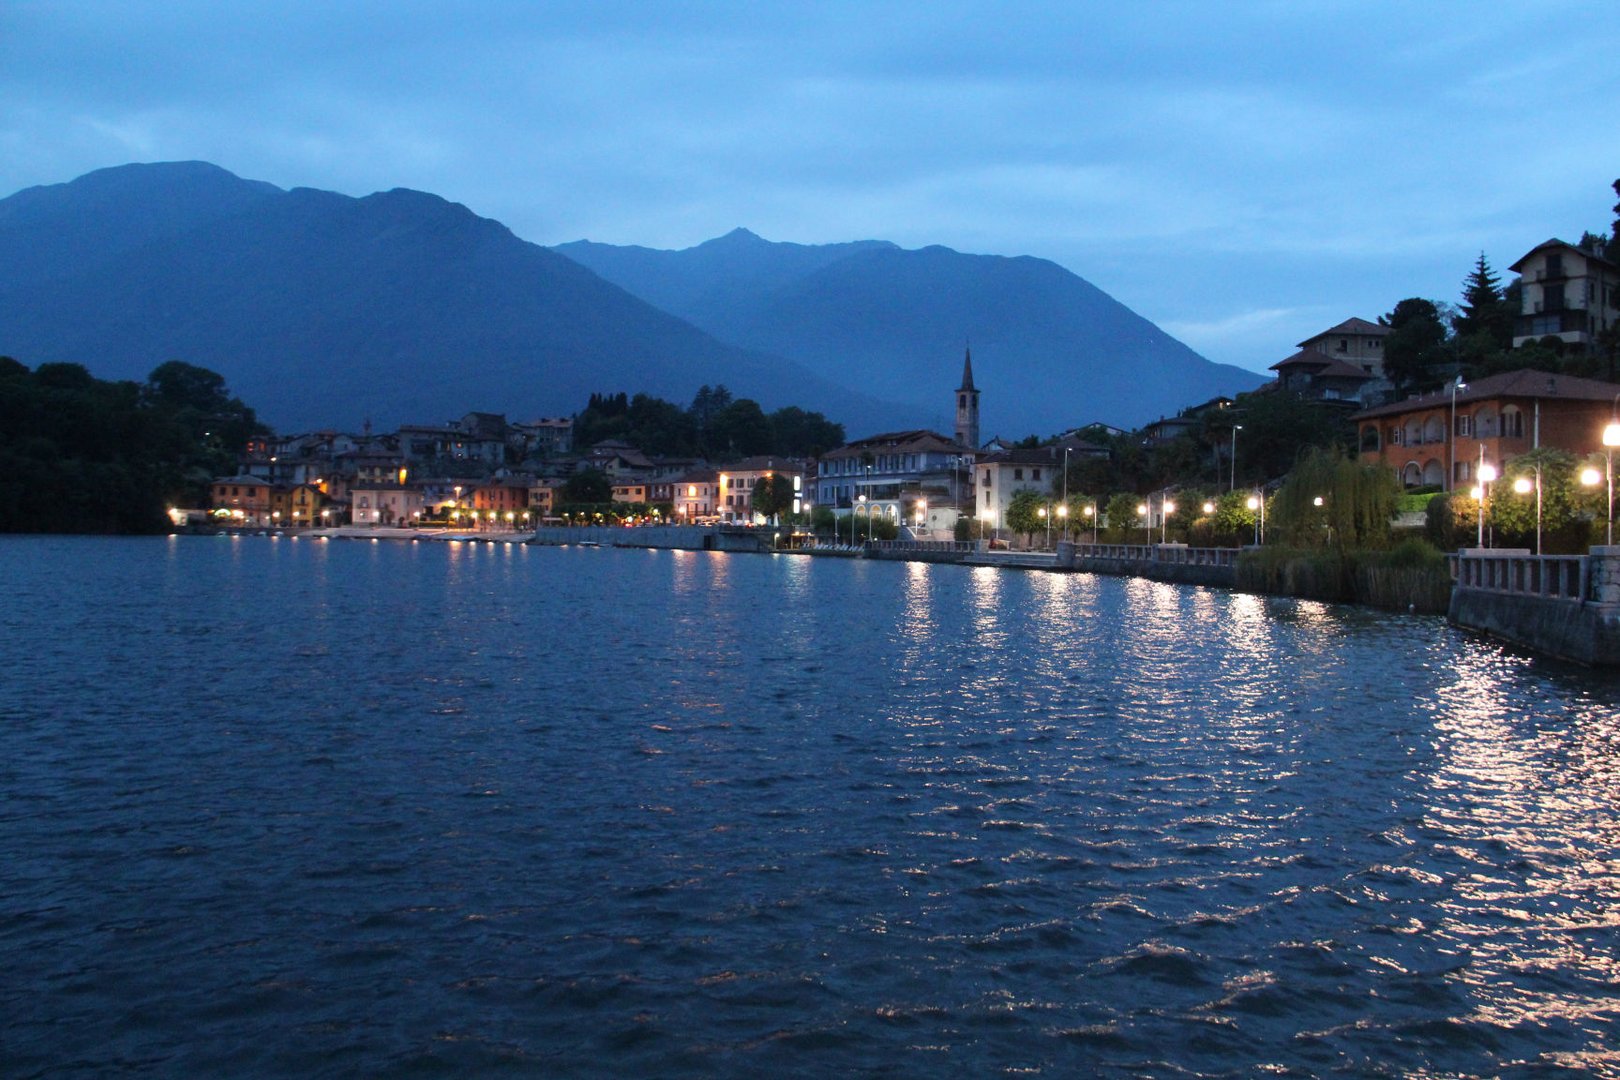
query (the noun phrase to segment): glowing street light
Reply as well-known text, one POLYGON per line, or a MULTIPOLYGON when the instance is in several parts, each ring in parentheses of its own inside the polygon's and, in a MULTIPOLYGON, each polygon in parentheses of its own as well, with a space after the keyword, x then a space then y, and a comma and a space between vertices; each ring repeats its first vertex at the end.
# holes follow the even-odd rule
POLYGON ((1065 497, 1065 501, 1059 505, 1056 512, 1062 522, 1062 535, 1065 541, 1068 541, 1067 526, 1067 519, 1069 515, 1069 507, 1065 497))
POLYGON ((1137 511, 1142 520, 1144 527, 1144 543, 1150 543, 1150 530, 1149 505, 1145 502, 1138 505, 1137 511))
POLYGON ((1255 528, 1255 540, 1256 546, 1264 544, 1265 501, 1261 492, 1248 497, 1246 504, 1249 510, 1258 512, 1255 528))
POLYGON ((1484 545, 1483 514, 1485 502, 1489 494, 1489 484, 1497 479, 1498 473, 1495 466, 1482 462, 1476 471, 1481 484, 1474 490, 1478 491, 1478 524, 1477 547, 1483 549, 1484 545))
POLYGON ((1096 503, 1094 502, 1084 507, 1083 512, 1086 517, 1090 520, 1092 528, 1092 543, 1095 544, 1097 539, 1097 512, 1096 503))
POLYGON ((1047 535, 1047 548, 1051 548, 1051 518, 1048 512, 1048 508, 1043 505, 1037 509, 1038 516, 1045 522, 1047 535))
POLYGON ((1515 492, 1521 494, 1528 494, 1533 490, 1536 497, 1536 555, 1540 556, 1542 552, 1542 502, 1541 467, 1539 461, 1534 468, 1534 482, 1530 477, 1522 476, 1515 479, 1513 486, 1515 492))
POLYGON ((1167 499, 1161 498, 1161 543, 1167 543, 1167 533, 1168 517, 1175 512, 1176 508, 1175 504, 1167 499))

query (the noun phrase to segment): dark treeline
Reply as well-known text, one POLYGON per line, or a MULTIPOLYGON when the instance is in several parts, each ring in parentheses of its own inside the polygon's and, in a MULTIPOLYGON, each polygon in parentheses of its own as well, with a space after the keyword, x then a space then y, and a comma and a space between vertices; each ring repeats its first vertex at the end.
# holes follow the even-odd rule
POLYGON ((46 363, 33 370, 10 357, 0 357, 0 532, 107 533, 154 533, 169 528, 168 505, 204 505, 212 477, 235 472, 236 456, 251 436, 265 431, 250 408, 229 394, 219 374, 175 360, 156 367, 145 383, 97 380, 80 364, 46 363))
POLYGON ((789 406, 767 414, 755 400, 734 398, 726 386, 702 386, 688 408, 645 394, 592 394, 585 410, 575 415, 574 442, 581 450, 610 439, 621 440, 649 455, 677 457, 689 456, 721 461, 759 455, 794 457, 816 457, 845 443, 844 426, 828 420, 820 413, 789 406))

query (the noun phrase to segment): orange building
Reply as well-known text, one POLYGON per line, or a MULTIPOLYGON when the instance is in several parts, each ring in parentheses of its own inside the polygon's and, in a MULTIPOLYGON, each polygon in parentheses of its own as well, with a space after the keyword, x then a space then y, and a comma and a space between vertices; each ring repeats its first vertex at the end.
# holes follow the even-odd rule
POLYGON ((1470 488, 1482 461, 1500 469, 1505 460, 1543 446, 1583 455, 1602 450, 1602 429, 1611 419, 1620 396, 1620 385, 1524 368, 1369 410, 1355 414, 1360 461, 1383 464, 1395 470, 1404 488, 1437 487, 1446 490, 1470 488))

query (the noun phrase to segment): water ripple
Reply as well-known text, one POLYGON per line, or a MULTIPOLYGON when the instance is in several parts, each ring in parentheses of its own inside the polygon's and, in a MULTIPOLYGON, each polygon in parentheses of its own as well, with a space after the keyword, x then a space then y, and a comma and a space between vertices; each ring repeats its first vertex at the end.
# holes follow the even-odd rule
POLYGON ((667 552, 326 543, 285 539, 52 540, 0 539, 0 627, 29 650, 0 686, 0 1002, 6 1075, 827 1075, 1539 1075, 1556 1070, 1620 1076, 1616 894, 1620 894, 1620 685, 1454 634, 1439 621, 1137 581, 931 566, 667 552))

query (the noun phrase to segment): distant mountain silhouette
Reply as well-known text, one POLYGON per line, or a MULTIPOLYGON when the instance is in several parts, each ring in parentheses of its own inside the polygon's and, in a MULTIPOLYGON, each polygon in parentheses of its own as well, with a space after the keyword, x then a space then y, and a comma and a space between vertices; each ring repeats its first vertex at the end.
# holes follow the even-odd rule
POLYGON ((1134 427, 1212 397, 1255 388, 1263 377, 1240 368, 1212 363, 1083 279, 1047 260, 962 254, 943 247, 907 250, 879 241, 822 246, 771 243, 741 229, 693 248, 673 252, 574 241, 555 248, 617 284, 731 344, 789 357, 828 378, 925 411, 931 424, 948 431, 954 418, 949 409, 964 345, 971 342, 976 382, 983 392, 984 433, 1015 437, 1050 434, 1093 420, 1134 427))
POLYGON ((505 411, 516 420, 576 411, 593 391, 643 391, 685 404, 701 384, 726 384, 737 397, 755 397, 768 409, 795 403, 861 430, 918 418, 788 361, 725 344, 548 249, 520 240, 502 225, 430 194, 400 189, 359 198, 305 188, 287 191, 198 162, 122 166, 98 171, 68 183, 28 189, 0 201, 0 352, 30 365, 57 360, 82 363, 100 378, 142 379, 161 362, 176 358, 219 371, 237 394, 280 430, 438 421, 473 410, 505 411))

